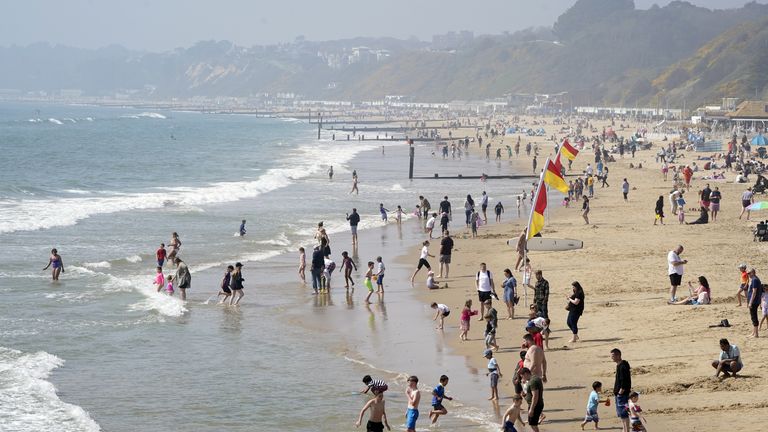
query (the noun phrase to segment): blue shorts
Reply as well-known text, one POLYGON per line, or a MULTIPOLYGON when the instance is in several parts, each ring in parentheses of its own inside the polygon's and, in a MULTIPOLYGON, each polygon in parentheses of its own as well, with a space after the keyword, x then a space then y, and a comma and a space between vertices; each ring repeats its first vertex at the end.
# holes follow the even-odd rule
POLYGON ((629 418, 628 405, 628 395, 615 395, 615 401, 617 417, 622 418, 629 418))
POLYGON ((514 423, 510 421, 506 421, 504 424, 504 432, 517 432, 516 427, 515 429, 514 423))
POLYGON ((384 276, 383 274, 378 276, 377 277, 377 285, 383 285, 383 280, 384 276))
POLYGON ((419 416, 419 411, 416 409, 409 408, 406 413, 406 428, 409 429, 414 429, 415 431, 415 425, 417 420, 419 416))
POLYGON ((585 417, 584 422, 593 422, 597 423, 599 422, 599 418, 598 414, 597 409, 592 410, 588 409, 585 417))
POLYGON ((157 266, 159 267, 163 267, 164 263, 164 259, 158 259, 157 262, 157 266))

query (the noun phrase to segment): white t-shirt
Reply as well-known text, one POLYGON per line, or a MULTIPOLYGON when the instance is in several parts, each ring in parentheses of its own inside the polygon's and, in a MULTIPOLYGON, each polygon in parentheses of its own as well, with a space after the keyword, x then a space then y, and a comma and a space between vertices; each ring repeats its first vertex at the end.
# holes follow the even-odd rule
POLYGON ((438 303, 437 308, 440 312, 444 314, 450 311, 449 307, 447 305, 443 304, 439 304, 438 303))
POLYGON ((478 283, 478 291, 485 292, 491 292, 491 272, 486 270, 485 272, 481 271, 477 273, 476 279, 478 283))
POLYGON ((743 366, 740 356, 740 352, 739 348, 735 345, 730 345, 729 349, 727 352, 722 350, 719 359, 721 360, 734 359, 739 356, 739 360, 738 363, 743 366))
POLYGON ((383 274, 385 270, 385 266, 384 266, 383 262, 378 262, 377 265, 377 270, 376 274, 383 274))
POLYGON ((428 255, 428 246, 423 246, 422 250, 421 251, 420 259, 427 259, 428 255))
POLYGON ((672 263, 682 261, 677 253, 674 250, 669 252, 668 257, 668 275, 674 274, 678 274, 682 276, 683 274, 683 264, 675 265, 672 263))
POLYGON ((426 226, 428 229, 432 229, 434 227, 436 220, 436 218, 434 217, 429 217, 431 218, 427 221, 426 226))

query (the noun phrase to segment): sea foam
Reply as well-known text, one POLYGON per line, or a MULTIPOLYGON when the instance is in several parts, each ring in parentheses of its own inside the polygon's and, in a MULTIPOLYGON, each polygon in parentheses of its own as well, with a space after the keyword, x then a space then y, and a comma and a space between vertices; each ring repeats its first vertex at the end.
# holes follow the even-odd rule
POLYGON ((53 370, 63 365, 64 361, 58 357, 47 352, 25 353, 10 348, 0 347, 0 418, 2 418, 2 430, 11 432, 36 431, 88 432, 101 430, 100 426, 81 407, 63 402, 58 396, 54 385, 47 380, 53 370))

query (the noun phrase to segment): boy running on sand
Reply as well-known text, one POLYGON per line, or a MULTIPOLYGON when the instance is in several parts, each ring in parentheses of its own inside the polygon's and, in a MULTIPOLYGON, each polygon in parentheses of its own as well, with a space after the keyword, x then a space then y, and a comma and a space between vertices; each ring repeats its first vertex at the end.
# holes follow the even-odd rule
POLYGON ((382 432, 386 425, 387 430, 391 430, 390 426, 388 423, 385 408, 385 402, 383 398, 383 394, 378 392, 374 391, 374 398, 370 399, 364 406, 360 412, 355 426, 360 427, 364 413, 369 409, 371 410, 370 416, 366 426, 366 432, 382 432))
POLYGON ((515 395, 512 397, 513 405, 509 407, 502 417, 502 428, 503 432, 517 432, 515 425, 518 421, 524 428, 525 424, 521 416, 521 406, 523 398, 519 395, 515 395))
POLYGON ((408 388, 406 389, 406 393, 408 400, 408 408, 406 414, 406 424, 407 432, 415 432, 416 430, 415 424, 419 416, 419 412, 418 408, 420 400, 420 392, 418 389, 418 378, 415 376, 410 376, 408 380, 408 388))
POLYGON ((370 304, 370 298, 374 291, 372 282, 374 263, 370 261, 368 263, 368 269, 365 276, 364 284, 368 291, 368 294, 365 300, 365 303, 370 304))
POLYGON ((610 399, 606 397, 605 401, 600 399, 599 394, 602 390, 602 383, 599 381, 595 381, 592 385, 593 390, 590 394, 587 405, 585 419, 580 425, 583 431, 586 424, 590 422, 594 422, 596 431, 599 427, 599 418, 597 410, 599 404, 604 403, 608 407, 610 403, 610 399))
POLYGON ((442 404, 443 399, 453 400, 453 398, 445 395, 445 386, 447 386, 449 379, 446 375, 442 375, 437 386, 433 389, 432 408, 429 415, 431 419, 431 424, 433 425, 437 422, 439 415, 447 415, 447 410, 442 404))

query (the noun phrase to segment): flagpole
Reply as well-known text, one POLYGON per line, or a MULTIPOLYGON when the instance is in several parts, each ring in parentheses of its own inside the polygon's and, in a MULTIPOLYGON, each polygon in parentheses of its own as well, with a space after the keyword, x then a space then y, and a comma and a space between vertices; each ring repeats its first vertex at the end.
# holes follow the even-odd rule
MULTIPOLYGON (((530 237, 530 229, 532 221, 533 214, 538 197, 540 191, 543 184, 544 171, 542 171, 539 178, 539 182, 532 203, 529 215, 529 217, 526 229, 526 241, 524 246, 523 267, 523 279, 525 282, 525 268, 527 264, 527 241, 530 237)), ((526 309, 528 306, 527 296, 527 292, 528 287, 526 285, 524 288, 524 302, 526 309)), ((547 163, 549 160, 547 158, 547 163)))

